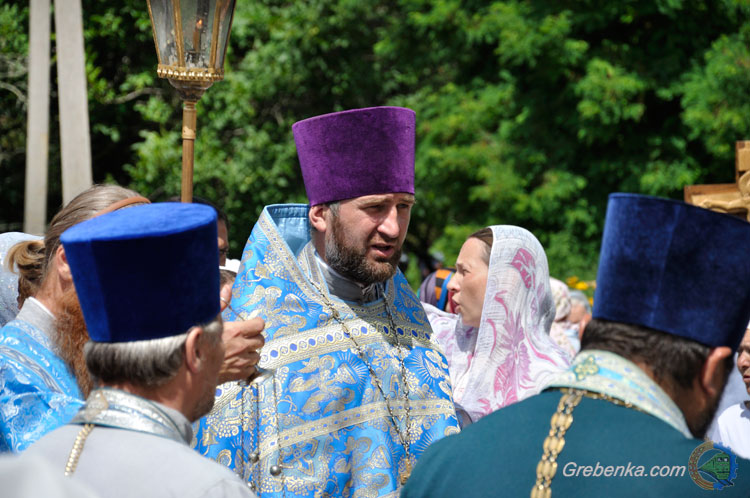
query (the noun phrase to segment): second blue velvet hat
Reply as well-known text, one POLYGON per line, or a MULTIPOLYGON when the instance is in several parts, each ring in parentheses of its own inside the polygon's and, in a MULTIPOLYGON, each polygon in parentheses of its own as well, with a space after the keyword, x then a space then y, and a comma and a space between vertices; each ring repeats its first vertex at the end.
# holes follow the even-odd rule
POLYGON ((219 313, 219 274, 216 213, 211 207, 197 204, 161 203, 126 208, 85 221, 66 230, 61 237, 91 340, 98 342, 126 342, 167 337, 185 333, 193 326, 212 321, 219 313))
POLYGON ((709 346, 729 346, 736 350, 750 319, 750 258, 746 255, 750 244, 750 224, 740 219, 676 201, 632 194, 612 194, 609 198, 598 271, 593 317, 613 321, 644 326, 693 340, 709 346))

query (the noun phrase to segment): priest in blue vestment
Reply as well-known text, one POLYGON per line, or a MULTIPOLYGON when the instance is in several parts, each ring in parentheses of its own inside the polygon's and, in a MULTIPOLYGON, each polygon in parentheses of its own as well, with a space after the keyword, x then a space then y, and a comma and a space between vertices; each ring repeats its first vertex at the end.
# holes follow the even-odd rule
MULTIPOLYGON (((43 244, 33 241, 22 241, 20 246, 14 246, 15 257, 22 259, 28 266, 38 268, 40 281, 27 286, 31 288, 39 286, 33 297, 26 299, 18 315, 0 329, 0 452, 20 452, 49 431, 69 421, 83 404, 83 400, 90 390, 91 382, 83 360, 83 346, 88 337, 68 265, 59 238, 64 230, 96 215, 109 208, 150 202, 133 191, 112 185, 95 185, 77 196, 55 215, 47 229, 43 244)), ((27 279, 23 272, 18 280, 27 279)))
POLYGON ((366 496, 371 497, 395 497, 422 453, 432 442, 458 431, 445 357, 431 338, 431 329, 420 303, 397 267, 414 200, 414 163, 415 113, 411 110, 392 106, 347 111, 315 117, 297 123, 292 127, 310 205, 274 205, 265 207, 247 242, 225 321, 257 316, 264 318, 266 343, 260 361, 261 375, 250 384, 229 383, 219 387, 215 409, 198 423, 195 444, 198 451, 235 470, 262 497, 366 496))
POLYGON ((6 324, 0 331, 0 402, 0 452, 20 452, 50 430, 70 420, 83 404, 81 391, 74 376, 66 363, 59 355, 53 339, 56 334, 55 317, 41 302, 33 298, 28 298, 18 316, 6 324))
POLYGON ((722 490, 714 496, 750 496, 750 463, 720 444, 703 440, 732 367, 732 350, 737 348, 750 316, 750 262, 745 249, 750 246, 750 225, 746 221, 675 201, 631 194, 610 195, 601 250, 592 320, 583 333, 582 348, 568 371, 560 373, 544 392, 489 415, 456 436, 440 441, 426 452, 401 494, 402 498, 481 497, 509 496, 554 497, 709 496, 713 490, 722 490))

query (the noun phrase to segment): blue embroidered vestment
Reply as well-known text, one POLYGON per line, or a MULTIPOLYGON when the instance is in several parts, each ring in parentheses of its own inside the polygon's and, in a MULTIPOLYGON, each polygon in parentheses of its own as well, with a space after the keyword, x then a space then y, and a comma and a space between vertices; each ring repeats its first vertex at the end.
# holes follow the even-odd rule
POLYGON ((220 387, 214 410, 197 424, 196 450, 230 467, 252 484, 260 497, 367 496, 398 496, 399 475, 409 468, 432 442, 457 431, 446 360, 431 340, 431 331, 423 309, 400 272, 385 284, 385 298, 363 305, 346 303, 329 294, 309 240, 308 207, 303 205, 267 206, 254 228, 243 254, 243 261, 233 288, 232 307, 225 312, 225 320, 261 316, 265 321, 266 344, 261 352, 262 376, 246 388, 232 382, 220 387), (405 402, 399 348, 403 353, 403 363, 408 385, 408 410, 405 402), (373 379, 370 367, 381 383, 387 402, 373 379), (354 341, 362 348, 365 361, 357 354, 354 341), (344 326, 333 317, 338 314, 344 326))
MULTIPOLYGON (((48 432, 69 422, 83 404, 82 396, 75 379, 64 362, 53 350, 53 343, 45 331, 23 319, 24 309, 17 318, 7 323, 0 331, 0 452, 20 452, 48 432)), ((23 309, 35 304, 27 301, 23 309)))

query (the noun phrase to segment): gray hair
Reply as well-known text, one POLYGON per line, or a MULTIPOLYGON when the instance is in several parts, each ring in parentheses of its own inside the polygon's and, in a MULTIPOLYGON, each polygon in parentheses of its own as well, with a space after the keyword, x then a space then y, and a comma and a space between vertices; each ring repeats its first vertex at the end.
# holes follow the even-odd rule
POLYGON ((115 185, 105 185, 97 184, 80 193, 74 198, 55 215, 47 228, 44 239, 45 252, 42 268, 44 278, 49 270, 51 260, 60 244, 60 236, 64 231, 73 226, 94 217, 100 212, 116 202, 129 198, 141 196, 137 192, 115 185))
MULTIPOLYGON (((93 377, 106 384, 124 381, 149 388, 158 387, 166 383, 176 375, 184 360, 185 354, 184 345, 189 334, 195 326, 185 333, 170 337, 130 342, 108 343, 87 342, 84 348, 86 364, 93 377)), ((219 315, 210 322, 196 326, 203 328, 206 338, 212 346, 220 342, 223 328, 221 316, 219 315)))
POLYGON ((571 289, 569 293, 570 298, 572 303, 576 302, 582 304, 585 308, 587 313, 591 313, 592 309, 589 301, 587 296, 581 291, 576 289, 571 289))
POLYGON ((335 201, 327 203, 326 204, 334 217, 337 217, 339 213, 340 205, 340 201, 335 201))
MULTIPOLYGON (((331 213, 334 218, 337 218, 339 214, 340 205, 340 201, 333 201, 324 204, 329 208, 331 213)), ((314 233, 318 232, 318 231, 315 227, 311 225, 310 230, 311 234, 314 233)))

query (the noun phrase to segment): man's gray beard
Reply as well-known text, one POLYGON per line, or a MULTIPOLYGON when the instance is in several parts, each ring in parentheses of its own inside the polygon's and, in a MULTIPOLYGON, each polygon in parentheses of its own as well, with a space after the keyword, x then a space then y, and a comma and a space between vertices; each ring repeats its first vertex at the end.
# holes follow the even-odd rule
POLYGON ((330 227, 325 236, 325 255, 326 263, 337 272, 356 282, 366 285, 383 282, 395 275, 401 255, 400 246, 388 260, 374 264, 370 263, 366 258, 367 247, 360 250, 347 244, 344 231, 340 224, 337 216, 333 216, 330 227))

